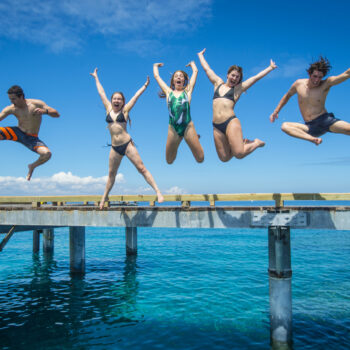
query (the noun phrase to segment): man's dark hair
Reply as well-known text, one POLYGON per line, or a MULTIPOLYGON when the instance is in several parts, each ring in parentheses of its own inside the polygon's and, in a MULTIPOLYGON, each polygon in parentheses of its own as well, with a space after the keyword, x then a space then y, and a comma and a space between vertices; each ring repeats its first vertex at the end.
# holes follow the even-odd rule
POLYGON ((325 57, 320 56, 318 61, 315 62, 310 64, 309 68, 307 71, 310 76, 315 70, 322 72, 324 76, 327 75, 327 74, 331 68, 331 66, 329 60, 325 57))
POLYGON ((17 96, 18 97, 24 96, 22 97, 24 98, 25 96, 23 90, 20 86, 16 85, 15 85, 11 87, 10 87, 7 92, 9 94, 13 94, 17 96))

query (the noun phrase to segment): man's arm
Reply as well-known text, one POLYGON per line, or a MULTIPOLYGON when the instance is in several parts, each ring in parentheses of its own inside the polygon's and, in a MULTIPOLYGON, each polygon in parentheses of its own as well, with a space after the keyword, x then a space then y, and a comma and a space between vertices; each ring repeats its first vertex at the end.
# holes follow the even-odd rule
POLYGON ((212 70, 207 62, 204 57, 204 52, 205 54, 206 49, 203 49, 202 51, 198 53, 198 56, 201 64, 207 76, 211 82, 215 86, 220 84, 224 82, 223 81, 220 77, 216 75, 214 71, 212 70))
POLYGON ((4 108, 0 113, 0 121, 1 121, 7 117, 8 115, 13 114, 13 106, 8 106, 4 108))
POLYGON ((40 115, 46 114, 57 119, 60 115, 57 110, 49 106, 44 102, 40 100, 35 100, 34 102, 37 107, 38 108, 35 108, 33 112, 36 114, 42 114, 40 115))
POLYGON ((139 89, 126 105, 125 104, 124 110, 125 112, 129 112, 133 107, 138 99, 146 89, 150 82, 150 79, 148 75, 147 78, 147 79, 143 86, 139 89))
POLYGON ((273 113, 270 116, 270 121, 273 122, 278 118, 278 114, 280 111, 293 95, 297 92, 296 87, 297 82, 295 82, 291 87, 287 93, 283 96, 273 113))
POLYGON ((263 78, 265 76, 272 71, 277 68, 277 66, 273 60, 271 58, 269 67, 260 72, 256 75, 250 78, 243 82, 242 83, 242 91, 246 91, 249 88, 259 80, 263 78))
POLYGON ((341 74, 337 76, 332 76, 326 79, 326 84, 330 86, 329 87, 339 84, 350 78, 350 68, 341 74))

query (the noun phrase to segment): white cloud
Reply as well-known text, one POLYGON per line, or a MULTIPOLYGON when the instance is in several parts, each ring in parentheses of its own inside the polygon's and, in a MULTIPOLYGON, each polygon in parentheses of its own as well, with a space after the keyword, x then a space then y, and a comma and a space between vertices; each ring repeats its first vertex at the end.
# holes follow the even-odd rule
POLYGON ((47 46, 54 51, 59 51, 72 48, 79 48, 82 44, 83 38, 90 34, 100 34, 110 36, 117 36, 127 43, 133 41, 137 42, 141 40, 145 42, 155 40, 155 42, 165 34, 194 29, 200 25, 202 21, 210 17, 212 0, 187 0, 179 4, 177 0, 160 1, 156 0, 131 0, 127 1, 121 0, 62 0, 58 1, 52 0, 39 1, 25 0, 3 0, 0 4, 0 11, 2 18, 0 25, 0 36, 29 41, 47 46), (133 39, 129 39, 132 34, 133 39))
MULTIPOLYGON (((91 176, 85 177, 81 177, 74 175, 70 172, 60 172, 50 177, 36 178, 35 177, 28 181, 23 177, 0 176, 0 195, 68 195, 99 194, 103 193, 107 180, 107 176, 99 177, 96 178, 91 176)), ((123 174, 119 173, 116 178, 116 184, 125 182, 123 174)))
POLYGON ((177 186, 174 186, 164 191, 164 194, 176 195, 177 194, 186 194, 187 192, 186 190, 181 188, 177 186))

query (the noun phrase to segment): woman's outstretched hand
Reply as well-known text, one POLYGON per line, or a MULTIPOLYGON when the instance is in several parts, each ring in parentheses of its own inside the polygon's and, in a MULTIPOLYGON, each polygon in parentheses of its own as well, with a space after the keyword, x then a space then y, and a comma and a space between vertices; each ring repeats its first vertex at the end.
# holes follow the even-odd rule
POLYGON ((147 79, 144 85, 147 89, 148 84, 149 86, 150 80, 149 75, 148 77, 147 75, 147 79))
POLYGON ((98 68, 95 68, 94 72, 89 74, 95 78, 97 78, 97 72, 98 68))

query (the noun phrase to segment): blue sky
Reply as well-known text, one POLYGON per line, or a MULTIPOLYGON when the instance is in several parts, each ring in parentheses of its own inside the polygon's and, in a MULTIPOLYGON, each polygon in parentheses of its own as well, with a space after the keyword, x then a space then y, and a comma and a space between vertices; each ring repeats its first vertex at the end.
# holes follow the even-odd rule
MULTIPOLYGON (((349 148, 350 138, 344 135, 326 134, 320 146, 289 137, 279 129, 283 121, 302 121, 295 96, 283 109, 277 122, 271 125, 268 118, 285 92, 296 79, 306 77, 305 68, 321 54, 328 57, 332 65, 331 75, 337 75, 350 67, 349 29, 348 18, 350 3, 343 1, 252 1, 188 0, 180 3, 172 0, 137 0, 121 1, 63 0, 59 1, 3 0, 0 5, 2 20, 0 24, 1 75, 0 82, 0 107, 4 108, 9 102, 6 91, 13 84, 21 85, 28 98, 39 98, 58 110, 62 116, 58 119, 44 116, 39 137, 52 149, 53 157, 49 162, 36 169, 30 184, 24 180, 28 164, 36 160, 36 155, 15 142, 0 142, 1 161, 0 180, 0 195, 31 194, 102 194, 108 171, 108 148, 102 146, 111 141, 106 127, 104 109, 89 73, 98 66, 100 79, 109 97, 114 91, 123 91, 127 99, 131 98, 150 75, 151 83, 131 112, 132 126, 129 131, 137 146, 143 161, 164 193, 328 192, 350 192, 349 180, 350 162, 349 148), (223 163, 217 158, 212 135, 212 100, 213 88, 199 64, 197 52, 207 47, 205 57, 216 73, 225 79, 227 67, 233 64, 242 65, 246 78, 267 67, 272 57, 279 67, 251 88, 238 102, 235 111, 242 124, 244 137, 263 139, 267 145, 244 159, 223 163), (165 147, 168 123, 168 115, 165 101, 156 96, 159 89, 152 75, 153 62, 165 62, 159 73, 167 83, 172 73, 184 67, 191 60, 195 60, 199 73, 191 104, 191 114, 205 153, 205 162, 197 165, 185 142, 181 143, 176 161, 170 166, 165 161, 165 147)), ((126 157, 122 162, 117 181, 111 194, 149 194, 154 193, 126 157)), ((350 121, 350 80, 331 88, 326 106, 336 117, 350 121)), ((1 122, 0 126, 12 126, 17 124, 15 117, 11 116, 1 122)))

